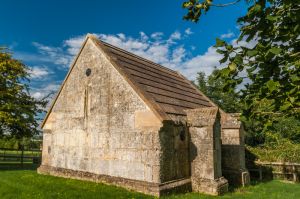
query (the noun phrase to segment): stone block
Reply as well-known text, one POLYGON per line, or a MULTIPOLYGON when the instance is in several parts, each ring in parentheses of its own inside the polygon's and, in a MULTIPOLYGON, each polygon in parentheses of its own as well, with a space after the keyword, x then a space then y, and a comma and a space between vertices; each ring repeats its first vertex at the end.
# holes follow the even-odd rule
POLYGON ((192 177, 191 182, 192 180, 192 190, 198 192, 204 193, 212 195, 221 195, 227 192, 228 192, 228 181, 223 177, 217 179, 211 180, 207 179, 197 178, 192 177))
POLYGON ((134 120, 135 128, 138 129, 143 129, 151 127, 155 127, 159 129, 161 127, 161 123, 158 119, 154 114, 152 111, 148 110, 138 110, 140 111, 135 111, 134 116, 134 120))
POLYGON ((185 110, 187 114, 187 121, 190 126, 198 127, 207 126, 212 126, 215 122, 216 117, 218 113, 218 108, 216 107, 206 107, 208 108, 203 108, 191 109, 185 110))
POLYGON ((152 181, 156 183, 160 183, 161 181, 161 177, 160 173, 161 173, 160 165, 156 165, 152 166, 152 181))

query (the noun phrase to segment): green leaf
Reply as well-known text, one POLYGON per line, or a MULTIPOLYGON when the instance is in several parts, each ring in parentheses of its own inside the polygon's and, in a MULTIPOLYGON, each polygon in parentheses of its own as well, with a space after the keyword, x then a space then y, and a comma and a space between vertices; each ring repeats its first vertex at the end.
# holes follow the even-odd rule
POLYGON ((226 77, 228 77, 230 72, 231 71, 227 68, 225 68, 220 71, 221 76, 226 77))
POLYGON ((193 3, 189 1, 187 2, 183 2, 182 6, 183 8, 187 8, 193 5, 193 3))
POLYGON ((228 60, 228 56, 226 55, 219 61, 221 64, 224 63, 228 60))
POLYGON ((216 38, 216 43, 215 47, 224 47, 226 43, 226 42, 218 38, 216 38))
POLYGON ((230 63, 228 67, 230 70, 231 71, 235 71, 237 67, 237 65, 233 62, 231 63, 230 63))
POLYGON ((289 97, 290 102, 293 103, 295 102, 295 97, 289 97))
POLYGON ((256 67, 255 66, 251 66, 253 67, 248 67, 250 68, 246 69, 248 73, 251 73, 256 70, 256 67))
POLYGON ((225 45, 225 48, 230 51, 234 48, 233 47, 232 45, 225 45))
POLYGON ((291 78, 292 81, 295 82, 300 80, 300 77, 296 75, 292 75, 291 78))
POLYGON ((236 55, 234 59, 234 63, 239 64, 239 65, 243 63, 243 59, 241 55, 236 55))
POLYGON ((220 49, 217 49, 216 52, 220 54, 226 54, 228 52, 220 49))
POLYGON ((257 3, 258 4, 256 4, 250 8, 248 15, 249 14, 253 14, 258 12, 262 10, 262 9, 261 5, 257 3))
POLYGON ((280 85, 279 82, 271 80, 269 80, 266 85, 268 88, 270 92, 272 92, 277 89, 280 85))
POLYGON ((195 7, 198 9, 202 9, 204 7, 203 4, 197 4, 195 7))
POLYGON ((292 88, 289 92, 289 94, 293 94, 299 90, 297 89, 299 88, 296 87, 292 88))
POLYGON ((278 55, 282 50, 280 48, 274 47, 270 49, 269 52, 274 53, 272 54, 278 55))
POLYGON ((251 57, 252 57, 258 54, 258 51, 256 50, 248 50, 247 53, 248 56, 251 57))
POLYGON ((290 108, 292 105, 290 102, 285 102, 281 107, 280 105, 280 110, 283 111, 284 111, 290 108))
POLYGON ((266 18, 267 20, 272 21, 276 21, 278 18, 278 16, 274 16, 268 15, 266 18))

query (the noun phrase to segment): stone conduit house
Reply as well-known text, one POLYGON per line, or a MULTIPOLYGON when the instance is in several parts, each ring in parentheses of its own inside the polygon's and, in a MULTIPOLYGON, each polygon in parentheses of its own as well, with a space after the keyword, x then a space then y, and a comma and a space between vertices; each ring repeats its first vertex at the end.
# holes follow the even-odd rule
POLYGON ((82 47, 50 108, 42 125, 43 133, 43 141, 42 164, 38 169, 39 173, 107 183, 124 187, 137 191, 157 196, 174 191, 189 191, 202 192, 217 195, 226 192, 230 183, 244 185, 249 182, 249 175, 245 167, 244 142, 244 137, 240 122, 236 119, 235 115, 226 114, 200 92, 181 74, 99 40, 92 35, 87 35, 82 47))

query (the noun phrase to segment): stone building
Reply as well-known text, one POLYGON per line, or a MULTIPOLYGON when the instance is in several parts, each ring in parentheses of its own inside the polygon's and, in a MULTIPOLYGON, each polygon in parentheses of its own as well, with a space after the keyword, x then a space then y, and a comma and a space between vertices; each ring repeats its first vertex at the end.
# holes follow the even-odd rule
POLYGON ((241 125, 234 115, 230 115, 223 112, 179 73, 159 65, 99 40, 91 35, 87 35, 85 40, 48 112, 42 125, 43 133, 42 165, 37 169, 39 173, 113 184, 149 194, 158 196, 174 191, 189 191, 202 192, 217 195, 227 191, 229 183, 240 184, 244 185, 249 182, 249 175, 245 167, 244 146, 244 137, 241 125))

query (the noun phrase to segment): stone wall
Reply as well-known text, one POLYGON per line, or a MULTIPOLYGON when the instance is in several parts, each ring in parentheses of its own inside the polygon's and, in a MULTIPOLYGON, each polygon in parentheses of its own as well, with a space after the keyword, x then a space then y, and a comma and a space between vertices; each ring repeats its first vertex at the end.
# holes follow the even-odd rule
POLYGON ((222 172, 224 176, 228 179, 229 183, 235 185, 245 185, 250 183, 250 177, 249 173, 246 168, 245 163, 245 151, 244 132, 243 127, 241 123, 238 119, 240 115, 234 114, 229 114, 223 113, 221 118, 222 128, 222 137, 221 135, 222 143, 222 172))
POLYGON ((150 109, 139 97, 124 79, 116 70, 105 56, 90 39, 88 39, 80 55, 62 88, 61 92, 44 126, 43 158, 42 165, 47 166, 104 175, 157 183, 161 181, 159 173, 160 157, 160 152, 159 131, 162 125, 150 109), (91 69, 91 74, 87 77, 86 72, 87 68, 91 69))
POLYGON ((189 142, 188 129, 185 124, 175 124, 170 121, 165 121, 163 126, 160 130, 159 134, 161 149, 160 165, 161 167, 161 182, 165 182, 174 180, 178 179, 189 178, 190 176, 189 148, 189 142))

